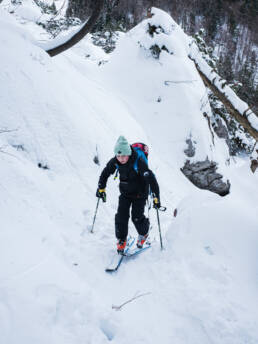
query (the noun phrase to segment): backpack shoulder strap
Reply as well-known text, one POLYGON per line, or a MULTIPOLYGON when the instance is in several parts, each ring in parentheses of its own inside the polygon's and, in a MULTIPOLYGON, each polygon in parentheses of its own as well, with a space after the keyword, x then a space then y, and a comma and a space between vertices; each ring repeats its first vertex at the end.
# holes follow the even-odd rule
POLYGON ((115 177, 114 175, 114 179, 115 181, 118 177, 119 166, 116 162, 115 166, 116 168, 115 177))
POLYGON ((140 148, 134 148, 135 152, 136 150, 137 156, 133 166, 135 171, 138 173, 138 163, 139 159, 143 160, 146 164, 148 167, 148 161, 145 154, 144 153, 140 148))

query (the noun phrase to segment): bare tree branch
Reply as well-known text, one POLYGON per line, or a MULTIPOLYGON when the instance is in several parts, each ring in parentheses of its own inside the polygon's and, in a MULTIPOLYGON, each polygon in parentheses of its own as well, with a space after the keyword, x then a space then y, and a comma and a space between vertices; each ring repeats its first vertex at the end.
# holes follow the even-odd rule
POLYGON ((74 36, 64 43, 54 48, 47 51, 48 54, 52 57, 57 55, 67 50, 76 44, 89 33, 89 32, 96 22, 99 16, 104 5, 104 0, 95 0, 95 6, 93 11, 90 17, 80 30, 80 31, 75 34, 74 36))

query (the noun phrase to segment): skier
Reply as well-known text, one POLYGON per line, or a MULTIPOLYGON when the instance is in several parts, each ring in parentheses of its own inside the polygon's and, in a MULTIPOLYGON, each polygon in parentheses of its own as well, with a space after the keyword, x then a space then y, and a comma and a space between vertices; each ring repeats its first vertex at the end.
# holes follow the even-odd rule
POLYGON ((141 249, 148 236, 149 228, 149 221, 144 214, 144 210, 150 187, 153 197, 153 206, 157 209, 161 207, 160 201, 159 188, 157 181, 153 173, 148 167, 145 161, 141 158, 139 158, 137 153, 133 147, 129 145, 129 144, 125 137, 120 136, 117 141, 114 150, 115 156, 107 164, 100 176, 96 196, 106 202, 106 194, 105 189, 108 178, 117 171, 120 175, 120 182, 119 186, 120 192, 118 208, 115 218, 115 232, 117 240, 117 252, 122 255, 126 246, 126 241, 128 233, 128 224, 130 207, 132 206, 131 214, 133 222, 139 235, 137 242, 137 246, 141 249))

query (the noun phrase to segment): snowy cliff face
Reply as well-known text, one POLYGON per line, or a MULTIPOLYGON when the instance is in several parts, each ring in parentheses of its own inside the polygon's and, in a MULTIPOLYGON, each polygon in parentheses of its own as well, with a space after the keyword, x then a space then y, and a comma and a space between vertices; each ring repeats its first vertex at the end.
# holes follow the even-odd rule
MULTIPOLYGON (((212 114, 209 104, 207 92, 193 62, 188 58, 190 39, 168 14, 152 7, 152 17, 143 21, 128 33, 120 42, 110 61, 104 68, 111 85, 124 99, 136 120, 146 127, 146 131, 149 138, 155 144, 158 154, 167 156, 174 168, 179 169, 183 168, 187 160, 188 173, 184 173, 189 177, 192 172, 196 173, 196 163, 204 162, 204 170, 208 171, 213 168, 213 174, 202 177, 212 178, 214 183, 216 179, 221 181, 222 176, 215 172, 217 163, 223 175, 225 163, 229 158, 228 149, 224 139, 219 139, 212 128, 211 121, 212 114), (156 141, 155 137, 163 137, 156 141)), ((202 180, 200 173, 190 180, 197 181, 198 187, 206 183, 198 183, 197 179, 202 180)), ((228 193, 229 185, 222 182, 222 192, 228 193)), ((210 186, 211 190, 220 193, 221 184, 218 188, 210 186)), ((209 183, 202 188, 208 188, 209 183)))

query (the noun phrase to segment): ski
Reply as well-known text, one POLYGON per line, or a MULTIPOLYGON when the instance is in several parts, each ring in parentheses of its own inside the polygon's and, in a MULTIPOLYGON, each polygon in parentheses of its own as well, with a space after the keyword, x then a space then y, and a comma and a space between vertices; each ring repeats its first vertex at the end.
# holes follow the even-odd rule
POLYGON ((135 247, 135 248, 131 250, 130 248, 125 255, 125 256, 129 258, 130 257, 137 255, 145 251, 151 247, 151 244, 149 243, 147 244, 145 244, 147 245, 141 248, 135 247))
POLYGON ((151 243, 150 242, 146 243, 144 247, 142 248, 134 247, 133 249, 132 247, 135 241, 135 238, 130 238, 128 242, 125 250, 123 255, 119 254, 114 255, 111 261, 111 262, 105 270, 107 272, 113 272, 117 271, 121 264, 125 257, 127 259, 135 256, 142 253, 151 247, 151 243))
POLYGON ((129 252, 130 246, 131 248, 135 241, 135 238, 130 237, 128 240, 127 245, 124 251, 124 254, 120 254, 116 253, 113 257, 110 263, 105 270, 107 272, 113 272, 117 271, 127 253, 129 252))

